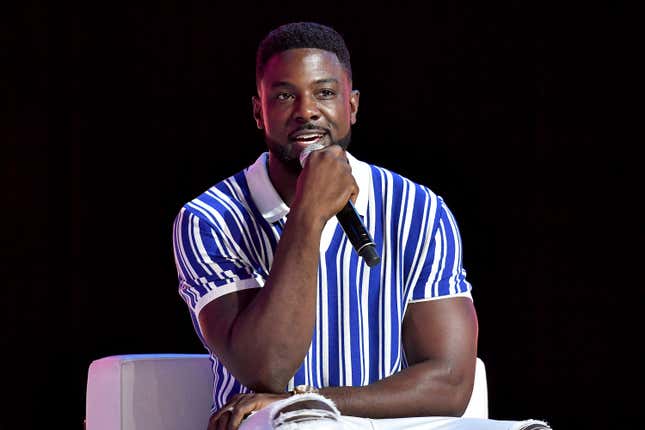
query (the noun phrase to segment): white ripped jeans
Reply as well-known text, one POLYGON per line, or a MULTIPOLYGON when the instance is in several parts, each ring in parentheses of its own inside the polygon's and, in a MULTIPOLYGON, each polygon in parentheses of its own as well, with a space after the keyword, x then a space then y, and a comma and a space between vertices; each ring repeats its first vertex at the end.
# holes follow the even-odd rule
POLYGON ((362 429, 377 430, 526 430, 551 429, 542 421, 535 420, 513 421, 504 421, 487 419, 446 417, 421 417, 386 419, 374 419, 346 416, 342 416, 331 400, 314 393, 297 395, 275 402, 249 416, 242 424, 238 430, 358 430, 362 429), (314 409, 303 409, 281 412, 291 405, 297 407, 297 403, 308 400, 317 400, 323 402, 328 408, 314 409))

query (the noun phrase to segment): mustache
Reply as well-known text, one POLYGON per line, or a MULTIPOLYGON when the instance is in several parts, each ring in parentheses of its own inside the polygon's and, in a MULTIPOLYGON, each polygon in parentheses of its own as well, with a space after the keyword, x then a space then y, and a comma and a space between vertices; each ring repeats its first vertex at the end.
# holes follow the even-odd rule
POLYGON ((290 136, 296 133, 303 131, 318 131, 326 133, 330 133, 329 129, 321 127, 315 125, 310 123, 306 123, 294 130, 290 133, 290 136))

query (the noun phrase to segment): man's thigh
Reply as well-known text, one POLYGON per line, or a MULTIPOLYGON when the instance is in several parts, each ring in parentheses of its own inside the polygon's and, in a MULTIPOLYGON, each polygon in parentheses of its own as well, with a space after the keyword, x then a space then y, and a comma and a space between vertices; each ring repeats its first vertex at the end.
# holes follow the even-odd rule
POLYGON ((367 420, 363 418, 349 417, 345 416, 341 418, 346 422, 352 422, 361 426, 365 426, 365 421, 369 422, 370 426, 360 428, 369 428, 372 430, 545 430, 551 430, 545 422, 534 420, 515 421, 469 418, 447 417, 421 417, 386 419, 373 419, 367 420))
POLYGON ((276 402, 254 413, 243 422, 239 430, 359 430, 363 429, 372 430, 524 430, 530 430, 549 429, 543 422, 531 420, 523 421, 505 421, 485 419, 445 417, 421 417, 386 419, 371 419, 347 416, 342 416, 330 400, 316 394, 303 394, 276 402))

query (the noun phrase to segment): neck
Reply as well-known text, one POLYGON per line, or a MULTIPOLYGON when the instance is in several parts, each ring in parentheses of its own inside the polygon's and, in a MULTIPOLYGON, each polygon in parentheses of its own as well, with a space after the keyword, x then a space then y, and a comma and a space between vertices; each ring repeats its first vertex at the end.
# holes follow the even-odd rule
POLYGON ((300 173, 287 168, 280 159, 269 152, 268 161, 268 172, 270 180, 278 193, 287 206, 291 206, 291 204, 295 195, 297 180, 300 173))

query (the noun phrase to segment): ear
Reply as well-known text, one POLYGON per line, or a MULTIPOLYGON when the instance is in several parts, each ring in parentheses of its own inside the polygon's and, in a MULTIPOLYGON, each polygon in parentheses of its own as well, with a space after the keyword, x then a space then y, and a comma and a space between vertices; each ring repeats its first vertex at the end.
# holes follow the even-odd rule
POLYGON ((257 128, 261 130, 264 128, 263 124, 262 109, 261 102, 258 96, 253 96, 252 99, 253 111, 253 115, 256 122, 257 128))
POLYGON ((350 102, 350 122, 353 126, 356 123, 357 119, 357 113, 359 105, 360 92, 357 90, 352 90, 350 93, 349 104, 350 102))

